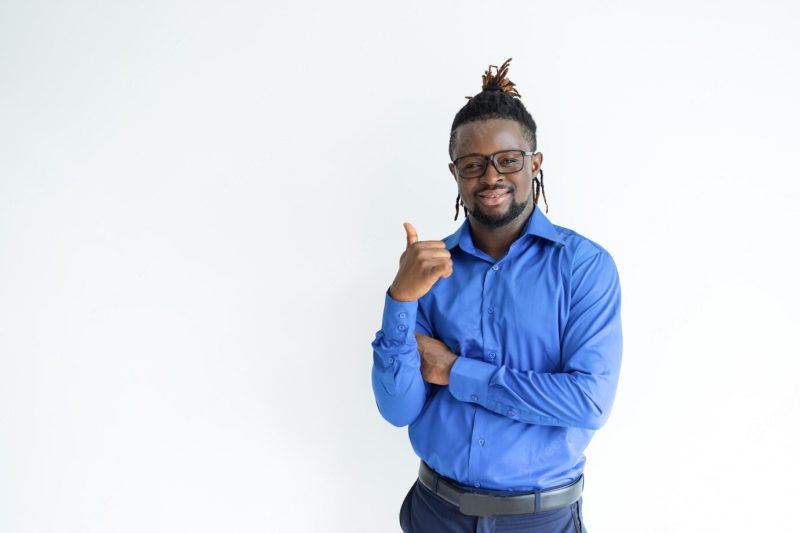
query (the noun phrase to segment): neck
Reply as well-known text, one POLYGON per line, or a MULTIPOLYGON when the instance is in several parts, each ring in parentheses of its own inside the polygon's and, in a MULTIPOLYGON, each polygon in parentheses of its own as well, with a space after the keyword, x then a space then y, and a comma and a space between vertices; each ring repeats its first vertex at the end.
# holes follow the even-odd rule
POLYGON ((536 205, 531 201, 522 214, 510 223, 500 228, 492 228, 485 226, 478 222, 472 217, 469 218, 469 223, 472 240, 475 247, 483 251, 495 259, 499 259, 505 255, 511 245, 519 236, 528 220, 532 214, 536 205))

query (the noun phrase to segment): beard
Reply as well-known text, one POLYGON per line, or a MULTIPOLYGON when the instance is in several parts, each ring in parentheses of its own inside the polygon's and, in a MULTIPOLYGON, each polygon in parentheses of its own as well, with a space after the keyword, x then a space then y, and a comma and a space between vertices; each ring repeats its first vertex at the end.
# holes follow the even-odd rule
POLYGON ((481 210, 476 201, 473 209, 468 211, 470 216, 487 228, 494 229, 500 228, 510 223, 522 214, 525 210, 529 202, 528 200, 521 202, 517 202, 513 197, 513 190, 511 203, 505 213, 498 215, 490 215, 481 210))

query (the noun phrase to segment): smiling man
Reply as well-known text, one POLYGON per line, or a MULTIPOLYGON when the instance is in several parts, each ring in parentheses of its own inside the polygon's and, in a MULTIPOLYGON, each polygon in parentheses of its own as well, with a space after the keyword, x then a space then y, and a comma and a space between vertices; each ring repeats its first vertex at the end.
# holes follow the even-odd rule
POLYGON ((604 248, 574 231, 552 224, 538 206, 539 195, 544 198, 542 155, 536 151, 536 125, 507 74, 510 59, 499 68, 492 66, 484 73, 482 90, 457 113, 451 129, 449 168, 457 184, 456 217, 462 206, 467 220, 445 240, 420 241, 412 224, 405 223, 406 245, 397 275, 386 293, 382 326, 373 342, 372 383, 378 409, 384 418, 396 426, 407 426, 412 447, 421 460, 419 474, 401 506, 399 521, 404 532, 480 531, 583 532, 582 501, 584 450, 595 432, 608 419, 618 380, 622 348, 619 277, 613 259, 604 248))

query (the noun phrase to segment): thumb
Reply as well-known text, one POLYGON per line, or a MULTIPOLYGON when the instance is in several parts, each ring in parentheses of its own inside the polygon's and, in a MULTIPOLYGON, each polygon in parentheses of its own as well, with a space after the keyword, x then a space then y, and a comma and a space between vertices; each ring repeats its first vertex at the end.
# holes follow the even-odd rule
POLYGON ((406 231, 407 237, 407 248, 411 247, 411 245, 418 241, 418 237, 416 231, 414 227, 411 223, 403 223, 404 227, 406 231))

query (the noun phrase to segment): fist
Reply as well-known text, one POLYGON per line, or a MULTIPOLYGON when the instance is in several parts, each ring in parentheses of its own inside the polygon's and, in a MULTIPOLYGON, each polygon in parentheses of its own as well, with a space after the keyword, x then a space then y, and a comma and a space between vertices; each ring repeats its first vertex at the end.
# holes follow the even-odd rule
POLYGON ((417 233, 412 224, 404 223, 407 236, 407 246, 400 258, 399 270, 389 290, 391 297, 399 301, 410 301, 418 299, 429 291, 437 280, 442 277, 448 278, 453 272, 452 258, 443 241, 418 241, 417 233))

